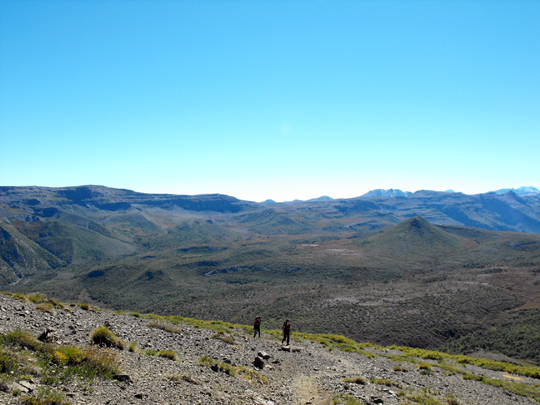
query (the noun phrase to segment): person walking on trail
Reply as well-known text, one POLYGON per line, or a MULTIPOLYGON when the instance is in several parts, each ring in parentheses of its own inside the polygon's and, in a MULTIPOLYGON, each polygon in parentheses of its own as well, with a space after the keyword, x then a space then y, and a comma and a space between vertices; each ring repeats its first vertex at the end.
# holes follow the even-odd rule
POLYGON ((257 317, 254 322, 254 338, 256 338, 258 332, 259 337, 260 339, 261 335, 260 329, 261 321, 262 321, 261 317, 257 317))
POLYGON ((286 320, 282 327, 283 335, 282 346, 286 339, 287 343, 287 346, 289 346, 290 336, 291 326, 289 320, 286 320))

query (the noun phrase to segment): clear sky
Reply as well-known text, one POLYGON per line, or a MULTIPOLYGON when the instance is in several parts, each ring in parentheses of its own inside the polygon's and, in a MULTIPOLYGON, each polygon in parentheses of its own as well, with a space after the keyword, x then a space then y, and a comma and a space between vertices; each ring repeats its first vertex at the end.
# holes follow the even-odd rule
POLYGON ((509 187, 540 186, 540 1, 379 1, 84 1, 0 0, 0 185, 20 186, 33 185, 57 187, 91 184, 155 193, 194 194, 221 193, 252 201, 306 199, 320 196, 355 197, 375 188, 454 190, 472 194, 509 187))

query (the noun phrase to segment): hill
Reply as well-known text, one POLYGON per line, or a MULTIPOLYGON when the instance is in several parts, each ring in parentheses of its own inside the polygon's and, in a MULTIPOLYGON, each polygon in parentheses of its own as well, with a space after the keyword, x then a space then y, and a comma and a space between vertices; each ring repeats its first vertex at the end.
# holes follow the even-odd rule
POLYGON ((169 404, 274 405, 289 404, 340 405, 375 404, 463 404, 490 405, 529 404, 540 399, 538 384, 540 369, 511 363, 401 347, 383 347, 354 341, 338 335, 307 334, 297 330, 293 319, 293 332, 290 346, 282 346, 280 331, 263 329, 262 338, 252 339, 252 327, 215 321, 207 322, 177 316, 165 317, 135 313, 116 313, 79 304, 63 304, 38 295, 10 297, 0 295, 1 318, 11 321, 0 323, 0 402, 7 404, 42 404, 61 403, 65 405, 84 403, 109 404, 139 403, 164 405, 169 404))

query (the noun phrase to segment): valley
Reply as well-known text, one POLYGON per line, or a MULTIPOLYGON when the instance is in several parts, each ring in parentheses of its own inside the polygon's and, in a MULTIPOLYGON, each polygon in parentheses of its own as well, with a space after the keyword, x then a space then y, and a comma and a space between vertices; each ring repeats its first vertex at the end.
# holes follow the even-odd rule
POLYGON ((372 196, 353 199, 282 203, 254 203, 220 195, 189 196, 151 195, 97 186, 59 189, 36 187, 0 187, 0 286, 3 291, 28 293, 40 292, 64 301, 80 302, 113 309, 249 324, 257 316, 262 316, 266 328, 279 329, 285 317, 292 320, 296 330, 315 333, 334 333, 380 345, 400 345, 468 353, 481 349, 540 364, 540 342, 526 337, 540 333, 540 220, 540 196, 519 196, 512 192, 471 196, 458 193, 418 192, 405 197, 372 196))

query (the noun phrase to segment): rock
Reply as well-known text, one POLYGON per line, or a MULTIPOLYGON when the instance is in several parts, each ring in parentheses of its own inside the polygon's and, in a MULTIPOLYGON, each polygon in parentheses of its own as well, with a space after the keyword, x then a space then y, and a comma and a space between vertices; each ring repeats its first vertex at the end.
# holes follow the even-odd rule
POLYGON ((17 383, 14 383, 12 387, 12 388, 14 391, 17 390, 23 393, 29 393, 29 389, 17 383))
POLYGON ((375 396, 370 396, 372 402, 376 404, 381 404, 385 402, 380 398, 375 396))
POLYGON ((30 392, 34 391, 36 388, 37 387, 33 384, 27 381, 19 381, 19 384, 24 387, 30 392))
POLYGON ((265 365, 265 363, 261 357, 257 356, 253 362, 253 365, 258 368, 261 369, 263 369, 265 365))
POLYGON ((0 382, 0 391, 5 392, 9 392, 9 386, 4 382, 0 382))
POLYGON ((292 347, 291 350, 293 353, 299 353, 301 352, 301 348, 299 347, 292 347))
POLYGON ((38 336, 38 340, 42 342, 51 343, 55 341, 56 340, 55 331, 55 330, 51 328, 47 328, 45 331, 38 336))
POLYGON ((143 399, 145 395, 142 393, 138 393, 133 396, 138 399, 143 399))
POLYGON ((281 349, 283 351, 290 352, 291 350, 292 349, 288 346, 282 346, 281 349))
POLYGON ((184 375, 183 377, 182 375, 182 379, 185 381, 195 385, 200 385, 200 383, 196 380, 195 380, 189 376, 184 375))
POLYGON ((210 368, 215 372, 219 372, 219 368, 220 369, 218 364, 212 364, 210 368))
POLYGON ((271 359, 270 358, 271 356, 267 353, 263 351, 259 351, 258 354, 258 356, 265 360, 271 359))
POLYGON ((129 375, 125 374, 120 374, 113 376, 113 380, 114 379, 118 381, 125 382, 130 382, 132 381, 129 375))

